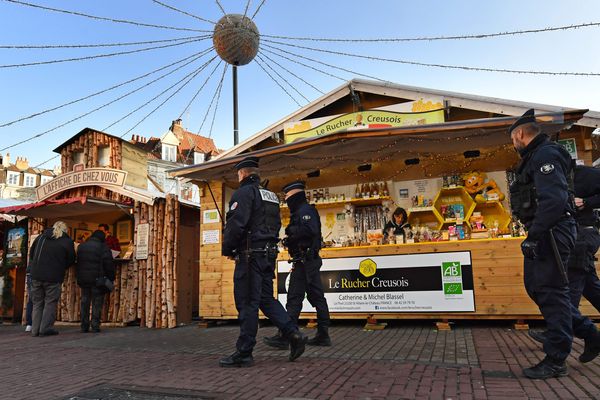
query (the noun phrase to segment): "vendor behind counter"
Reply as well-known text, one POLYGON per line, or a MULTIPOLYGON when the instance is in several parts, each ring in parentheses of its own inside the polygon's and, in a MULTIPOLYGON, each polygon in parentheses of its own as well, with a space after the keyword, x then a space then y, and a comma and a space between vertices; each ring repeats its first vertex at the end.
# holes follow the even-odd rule
POLYGON ((400 235, 405 236, 405 228, 410 229, 411 227, 409 223, 407 222, 408 218, 406 210, 398 206, 395 210, 390 221, 387 222, 383 229, 384 242, 386 242, 390 234, 391 235, 400 235))

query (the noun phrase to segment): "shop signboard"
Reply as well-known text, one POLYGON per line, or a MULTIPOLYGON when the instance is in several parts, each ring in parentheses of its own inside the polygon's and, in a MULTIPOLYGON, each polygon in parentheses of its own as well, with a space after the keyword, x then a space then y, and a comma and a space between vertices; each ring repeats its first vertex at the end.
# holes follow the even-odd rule
POLYGON ((135 254, 137 260, 147 259, 149 251, 149 223, 144 223, 142 224, 138 224, 137 229, 136 239, 135 254))
POLYGON ((560 144, 568 151, 572 159, 577 159, 577 153, 576 140, 573 138, 569 138, 565 139, 559 139, 558 142, 560 144))
MULTIPOLYGON (((417 254, 323 259, 320 275, 330 312, 347 313, 375 313, 408 312, 422 313, 431 312, 475 312, 471 251, 417 254)), ((292 265, 285 261, 279 261, 277 266, 278 278, 278 299, 282 304, 286 304, 290 273, 292 265)), ((305 298, 302 312, 316 312, 305 298)))
POLYGON ((72 172, 59 175, 55 178, 37 188, 36 191, 38 201, 44 200, 68 189, 85 186, 94 186, 94 185, 123 187, 127 177, 127 171, 105 168, 88 168, 77 170, 72 172))
POLYGON ((298 140, 345 131, 385 128, 442 123, 444 122, 444 104, 442 98, 428 98, 409 102, 346 114, 329 116, 306 120, 284 123, 284 137, 285 143, 290 143, 298 140))

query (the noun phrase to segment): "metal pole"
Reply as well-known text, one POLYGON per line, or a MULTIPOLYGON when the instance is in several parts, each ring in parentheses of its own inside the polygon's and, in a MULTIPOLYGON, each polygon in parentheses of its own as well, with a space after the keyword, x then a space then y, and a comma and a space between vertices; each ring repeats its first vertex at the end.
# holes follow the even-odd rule
POLYGON ((237 66, 233 65, 232 69, 233 79, 233 119, 234 141, 234 145, 237 145, 239 141, 238 132, 239 131, 238 126, 238 101, 237 78, 237 66))

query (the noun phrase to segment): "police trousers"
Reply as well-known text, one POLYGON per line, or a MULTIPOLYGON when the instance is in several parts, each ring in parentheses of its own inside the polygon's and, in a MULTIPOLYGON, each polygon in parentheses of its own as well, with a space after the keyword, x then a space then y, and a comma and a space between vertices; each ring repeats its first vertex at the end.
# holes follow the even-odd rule
MULTIPOLYGON (((525 288, 529 296, 538 306, 547 324, 547 338, 544 344, 544 352, 555 361, 560 362, 564 361, 571 351, 573 336, 573 311, 575 307, 571 304, 568 285, 564 280, 560 272, 558 263, 553 250, 549 231, 545 232, 538 242, 538 255, 536 259, 524 258, 524 280, 525 288)), ((567 268, 570 254, 574 246, 576 235, 576 222, 571 219, 564 219, 555 225, 553 231, 562 265, 567 268)))
POLYGON ((312 306, 316 308, 318 328, 325 329, 329 327, 330 323, 329 311, 322 284, 320 273, 320 269, 322 265, 322 261, 320 257, 315 257, 302 262, 295 262, 290 277, 286 308, 288 313, 294 322, 297 322, 302 309, 302 304, 306 294, 307 299, 312 306))
MULTIPOLYGON (((587 228, 579 228, 578 235, 575 247, 575 251, 571 254, 569 269, 569 284, 571 300, 572 304, 578 309, 582 295, 600 312, 600 283, 595 266, 595 255, 600 247, 600 234, 597 229, 587 228)), ((576 336, 581 337, 575 332, 576 336)))
POLYGON ((275 259, 261 254, 254 254, 248 258, 242 256, 236 263, 234 271, 234 296, 240 327, 240 334, 236 346, 237 350, 243 355, 251 355, 256 342, 256 336, 258 328, 258 313, 259 309, 276 325, 285 337, 296 331, 298 326, 291 319, 281 303, 274 298, 273 284, 275 265, 275 259))

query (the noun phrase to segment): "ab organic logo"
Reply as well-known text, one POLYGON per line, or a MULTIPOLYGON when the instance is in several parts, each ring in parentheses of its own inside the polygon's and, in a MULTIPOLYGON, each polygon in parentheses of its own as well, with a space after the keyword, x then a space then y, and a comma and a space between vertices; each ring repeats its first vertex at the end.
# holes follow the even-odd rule
POLYGON ((443 277, 461 277, 461 266, 460 262, 443 262, 442 265, 442 273, 443 277))
POLYGON ((462 295, 463 292, 462 287, 462 274, 461 263, 456 261, 450 262, 442 262, 442 277, 443 289, 444 295, 454 297, 453 295, 462 295))

